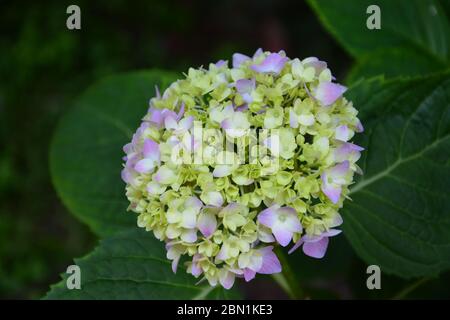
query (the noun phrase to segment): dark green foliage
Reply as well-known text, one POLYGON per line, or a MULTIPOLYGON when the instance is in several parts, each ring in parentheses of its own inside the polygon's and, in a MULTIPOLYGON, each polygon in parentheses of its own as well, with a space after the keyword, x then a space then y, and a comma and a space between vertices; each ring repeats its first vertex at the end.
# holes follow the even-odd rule
POLYGON ((53 286, 45 299, 145 299, 217 299, 238 298, 237 290, 225 291, 219 287, 214 289, 206 283, 196 285, 197 280, 183 270, 179 270, 175 276, 171 270, 170 261, 165 258, 166 252, 163 244, 154 238, 152 234, 140 229, 134 228, 101 241, 99 247, 86 257, 74 261, 81 269, 81 290, 68 290, 66 284, 67 274, 63 274, 63 280, 58 284, 53 286))

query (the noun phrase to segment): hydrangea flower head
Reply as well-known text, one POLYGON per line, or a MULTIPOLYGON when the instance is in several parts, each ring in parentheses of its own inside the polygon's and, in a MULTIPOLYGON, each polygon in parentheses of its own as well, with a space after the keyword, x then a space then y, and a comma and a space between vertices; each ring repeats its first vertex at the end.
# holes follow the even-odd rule
POLYGON ((361 172, 356 163, 364 149, 351 142, 355 134, 364 130, 351 102, 344 97, 345 87, 336 83, 326 63, 314 57, 303 59, 289 59, 283 51, 276 53, 259 50, 251 57, 237 53, 232 56, 232 67, 224 60, 210 64, 208 68, 189 69, 184 78, 173 83, 160 95, 158 90, 130 143, 126 145, 122 178, 126 183, 126 194, 130 204, 129 209, 137 213, 138 226, 153 232, 157 239, 165 242, 168 257, 172 262, 172 269, 176 273, 180 260, 192 276, 206 279, 212 287, 218 284, 231 289, 236 277, 250 281, 257 274, 271 274, 281 272, 282 267, 273 249, 278 246, 290 246, 290 253, 301 247, 304 254, 314 258, 321 258, 325 255, 330 238, 339 234, 342 221, 339 211, 347 196, 355 172, 361 172))

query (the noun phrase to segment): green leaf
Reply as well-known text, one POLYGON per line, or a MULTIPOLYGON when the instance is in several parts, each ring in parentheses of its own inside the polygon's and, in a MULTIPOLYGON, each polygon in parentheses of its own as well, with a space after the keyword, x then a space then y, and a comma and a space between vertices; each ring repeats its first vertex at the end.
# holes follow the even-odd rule
POLYGON ((50 154, 50 167, 53 182, 60 197, 64 203, 77 217, 88 225, 97 235, 104 236, 131 226, 136 226, 136 218, 133 214, 125 212, 128 205, 125 195, 125 186, 120 177, 121 165, 123 154, 122 147, 131 140, 132 135, 139 125, 148 108, 148 100, 155 95, 155 84, 162 89, 176 79, 176 74, 160 71, 145 71, 113 76, 106 79, 94 85, 78 98, 74 106, 62 119, 53 138, 50 154))
POLYGON ((343 1, 335 0, 309 0, 310 4, 328 30, 357 61, 356 65, 350 74, 349 83, 359 78, 383 74, 388 77, 402 75, 418 75, 448 68, 450 64, 450 28, 449 21, 442 4, 447 1, 431 0, 376 0, 343 1), (366 12, 369 5, 379 5, 381 13, 381 30, 369 30, 365 24, 369 16, 366 12))
POLYGON ((81 289, 67 289, 67 274, 62 275, 63 280, 51 288, 44 299, 133 299, 137 300, 146 299, 223 299, 238 298, 239 296, 235 290, 227 291, 219 287, 215 288, 211 287, 206 283, 195 284, 199 281, 180 268, 176 274, 172 273, 170 261, 166 259, 163 244, 154 238, 152 234, 136 228, 115 235, 101 241, 99 246, 90 254, 83 258, 75 260, 75 264, 80 267, 81 281, 81 289))
POLYGON ((380 265, 383 272, 395 274, 404 277, 412 277, 436 274, 450 267, 450 78, 447 73, 430 77, 383 82, 379 79, 369 82, 362 82, 350 90, 347 95, 360 111, 360 116, 367 130, 356 138, 356 143, 366 148, 359 163, 365 173, 351 189, 350 196, 353 201, 346 201, 343 211, 345 222, 343 227, 346 235, 356 251, 367 263, 380 265))
POLYGON ((401 48, 391 48, 389 49, 385 49, 377 50, 372 53, 359 57, 348 74, 345 80, 348 83, 354 83, 358 80, 364 78, 368 79, 378 75, 383 75, 387 78, 392 78, 398 76, 414 76, 427 74, 435 70, 439 70, 448 68, 437 61, 426 56, 414 50, 405 50, 401 48))

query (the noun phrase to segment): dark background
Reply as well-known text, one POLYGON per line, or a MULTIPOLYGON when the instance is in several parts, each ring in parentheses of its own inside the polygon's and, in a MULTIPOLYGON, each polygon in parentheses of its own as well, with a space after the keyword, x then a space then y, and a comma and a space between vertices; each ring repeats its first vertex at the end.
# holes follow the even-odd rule
MULTIPOLYGON (((97 80, 109 74, 137 69, 160 68, 181 72, 192 66, 207 65, 220 59, 230 59, 233 52, 240 52, 250 55, 258 48, 274 51, 284 49, 290 57, 316 56, 327 61, 339 81, 343 79, 353 61, 327 33, 309 7, 302 1, 251 0, 203 1, 111 1, 0 1, 0 298, 40 298, 71 262, 74 257, 82 256, 91 250, 97 241, 87 228, 73 218, 62 205, 52 186, 48 165, 48 150, 54 128, 61 115, 70 107, 72 99, 97 80), (66 7, 71 4, 80 5, 82 30, 69 31, 66 27, 66 7)), ((319 297, 348 298, 372 298, 392 296, 410 282, 387 276, 383 279, 384 293, 370 292, 365 288, 365 264, 354 255, 342 235, 330 249, 328 260, 321 263, 300 258, 301 273, 307 289, 319 297)), ((262 298, 285 297, 279 288, 266 278, 262 278, 243 288, 247 298, 262 298)), ((449 277, 445 275, 438 280, 427 280, 419 296, 438 298, 449 297, 449 289, 444 285, 449 277)))

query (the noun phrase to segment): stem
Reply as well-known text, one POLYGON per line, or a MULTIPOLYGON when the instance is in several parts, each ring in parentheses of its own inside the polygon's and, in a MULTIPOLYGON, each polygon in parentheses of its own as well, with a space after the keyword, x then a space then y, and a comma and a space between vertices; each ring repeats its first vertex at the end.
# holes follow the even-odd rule
POLYGON ((283 273, 275 273, 277 274, 272 274, 272 276, 275 281, 283 290, 285 292, 286 292, 291 299, 295 299, 294 294, 289 286, 289 284, 283 273))
POLYGON ((241 195, 243 196, 245 193, 244 187, 241 185, 239 187, 241 195))
POLYGON ((430 278, 424 277, 412 283, 403 289, 392 298, 392 300, 401 300, 403 299, 409 294, 422 285, 430 280, 430 278))
POLYGON ((209 285, 205 287, 200 291, 200 293, 195 296, 192 300, 204 300, 215 287, 209 286, 209 285))
POLYGON ((274 280, 278 283, 283 290, 288 294, 291 299, 299 300, 304 299, 304 295, 297 278, 291 267, 285 254, 280 247, 276 247, 274 250, 276 254, 280 261, 282 268, 282 272, 277 274, 273 275, 274 280))

